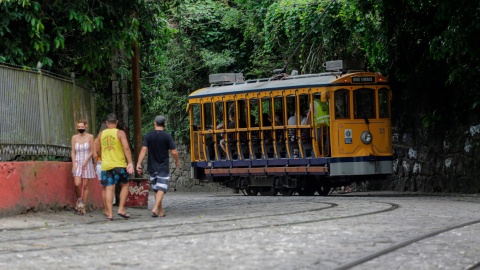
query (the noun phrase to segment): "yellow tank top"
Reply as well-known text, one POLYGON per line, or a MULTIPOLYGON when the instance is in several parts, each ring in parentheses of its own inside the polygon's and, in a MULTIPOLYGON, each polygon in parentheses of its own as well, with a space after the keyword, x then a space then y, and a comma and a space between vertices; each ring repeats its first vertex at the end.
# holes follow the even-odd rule
POLYGON ((118 140, 117 135, 118 129, 106 129, 102 131, 101 142, 101 150, 102 166, 101 164, 102 171, 106 171, 115 168, 126 168, 127 166, 123 147, 120 141, 118 140))

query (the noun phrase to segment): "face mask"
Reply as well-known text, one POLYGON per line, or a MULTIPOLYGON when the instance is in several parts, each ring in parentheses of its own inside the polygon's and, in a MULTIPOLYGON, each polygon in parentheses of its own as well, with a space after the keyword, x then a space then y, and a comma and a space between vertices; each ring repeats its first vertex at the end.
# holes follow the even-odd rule
POLYGON ((77 129, 79 133, 84 133, 85 131, 85 129, 77 129))

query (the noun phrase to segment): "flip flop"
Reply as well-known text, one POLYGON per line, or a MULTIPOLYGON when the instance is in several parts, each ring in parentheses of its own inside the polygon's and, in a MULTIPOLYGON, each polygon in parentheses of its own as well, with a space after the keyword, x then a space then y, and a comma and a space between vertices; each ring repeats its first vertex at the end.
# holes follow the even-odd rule
POLYGON ((160 217, 158 215, 152 212, 151 217, 155 218, 160 217))
POLYGON ((111 218, 107 218, 109 217, 105 218, 110 221, 113 221, 113 217, 111 218))
POLYGON ((161 217, 166 217, 166 214, 162 215, 164 216, 158 216, 161 217))
POLYGON ((124 214, 118 213, 118 215, 126 219, 129 219, 130 217, 131 216, 127 215, 127 213, 124 214))

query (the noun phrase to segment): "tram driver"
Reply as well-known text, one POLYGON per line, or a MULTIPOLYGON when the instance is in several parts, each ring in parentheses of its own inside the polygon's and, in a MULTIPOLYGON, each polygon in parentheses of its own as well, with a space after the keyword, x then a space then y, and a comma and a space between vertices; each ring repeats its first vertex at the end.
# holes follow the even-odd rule
MULTIPOLYGON (((323 155, 328 155, 329 149, 329 139, 328 128, 330 125, 329 106, 328 102, 321 102, 317 95, 313 95, 313 102, 314 106, 313 111, 314 116, 313 118, 315 127, 317 131, 316 140, 319 145, 322 139, 322 133, 324 138, 324 144, 323 155)), ((311 115, 311 107, 310 111, 307 117, 307 124, 310 119, 311 115)))

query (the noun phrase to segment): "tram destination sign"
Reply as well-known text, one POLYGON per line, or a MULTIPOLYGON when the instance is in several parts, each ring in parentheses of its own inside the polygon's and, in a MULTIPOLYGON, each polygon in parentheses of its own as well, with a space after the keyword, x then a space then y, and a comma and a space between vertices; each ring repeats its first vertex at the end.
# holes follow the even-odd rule
POLYGON ((375 77, 352 77, 352 83, 370 83, 375 82, 375 77))

